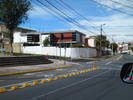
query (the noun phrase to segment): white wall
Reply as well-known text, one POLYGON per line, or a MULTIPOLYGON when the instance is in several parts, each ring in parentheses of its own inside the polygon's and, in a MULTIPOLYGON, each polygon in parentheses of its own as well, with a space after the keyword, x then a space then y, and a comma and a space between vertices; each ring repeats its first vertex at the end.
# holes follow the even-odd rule
POLYGON ((43 41, 50 35, 40 35, 40 43, 42 47, 43 45, 43 41))
POLYGON ((21 32, 15 32, 14 35, 14 41, 13 39, 14 43, 20 43, 27 42, 27 36, 21 36, 21 32))
MULTIPOLYGON (((61 49, 57 47, 58 48, 54 47, 48 47, 34 46, 30 46, 28 47, 23 47, 23 53, 36 54, 52 55, 59 56, 65 56, 65 48, 61 48, 61 49), (61 50, 61 54, 60 52, 61 50)), ((85 57, 86 58, 91 57, 95 57, 96 55, 96 49, 92 48, 66 48, 66 57, 78 58, 85 57)))
POLYGON ((95 39, 88 39, 88 45, 92 47, 95 47, 95 39))

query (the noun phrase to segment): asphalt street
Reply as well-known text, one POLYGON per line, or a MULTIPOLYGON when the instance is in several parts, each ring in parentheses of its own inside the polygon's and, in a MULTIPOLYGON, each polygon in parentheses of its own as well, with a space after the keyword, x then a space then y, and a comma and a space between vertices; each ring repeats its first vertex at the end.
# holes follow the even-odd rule
MULTIPOLYGON (((73 99, 78 100, 132 100, 133 96, 132 94, 133 92, 133 84, 128 84, 121 82, 119 74, 120 74, 120 70, 123 64, 129 62, 133 62, 133 56, 127 55, 122 55, 124 56, 114 57, 114 58, 101 61, 93 62, 80 62, 81 66, 77 69, 75 68, 65 69, 68 71, 64 71, 67 73, 73 71, 81 70, 81 68, 82 64, 84 69, 90 68, 90 65, 95 64, 101 68, 101 69, 90 72, 83 74, 67 78, 61 79, 43 84, 38 85, 15 90, 16 91, 12 91, 3 93, 0 94, 0 100, 75 100, 73 99)), ((12 76, 0 78, 1 82, 0 80, 1 86, 6 85, 8 85, 14 83, 17 79, 15 80, 16 77, 18 77, 18 79, 21 77, 25 76, 23 75, 16 75, 16 76, 12 76), (15 81, 10 82, 9 79, 13 80, 14 78, 15 81), (4 85, 4 81, 8 83, 4 85), (6 81, 4 80, 7 79, 6 81)), ((39 73, 38 73, 30 75, 29 80, 33 80, 37 78, 42 78, 41 74, 42 75, 47 74, 45 72, 39 73), (36 76, 41 76, 39 77, 34 77, 36 76)), ((50 74, 58 72, 60 74, 64 73, 62 71, 64 70, 55 70, 57 71, 53 71, 49 72, 50 74)), ((25 78, 21 78, 20 80, 25 81, 26 81, 25 78)))

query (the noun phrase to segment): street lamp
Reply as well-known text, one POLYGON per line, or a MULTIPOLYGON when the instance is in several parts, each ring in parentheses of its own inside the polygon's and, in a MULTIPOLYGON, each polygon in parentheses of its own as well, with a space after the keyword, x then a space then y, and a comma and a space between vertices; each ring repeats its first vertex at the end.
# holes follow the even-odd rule
POLYGON ((103 25, 107 25, 105 24, 101 24, 100 31, 100 37, 101 35, 100 44, 100 56, 102 56, 102 35, 103 29, 103 25))

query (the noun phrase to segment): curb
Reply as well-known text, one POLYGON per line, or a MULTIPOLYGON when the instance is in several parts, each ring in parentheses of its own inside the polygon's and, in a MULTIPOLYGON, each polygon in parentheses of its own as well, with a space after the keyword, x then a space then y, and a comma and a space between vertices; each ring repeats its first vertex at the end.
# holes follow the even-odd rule
POLYGON ((29 82, 19 84, 21 83, 17 84, 19 85, 14 85, 6 87, 0 87, 0 93, 4 93, 9 91, 13 91, 19 89, 27 87, 34 86, 41 84, 45 84, 47 82, 55 81, 56 80, 66 78, 75 76, 83 74, 89 72, 94 71, 100 69, 100 67, 94 67, 89 69, 78 71, 79 72, 74 72, 62 75, 53 77, 46 79, 42 79, 36 80, 29 82))
POLYGON ((72 67, 70 66, 62 66, 60 67, 47 68, 35 70, 25 71, 10 73, 0 74, 0 76, 8 76, 13 75, 24 74, 29 73, 38 72, 45 71, 58 69, 72 67))

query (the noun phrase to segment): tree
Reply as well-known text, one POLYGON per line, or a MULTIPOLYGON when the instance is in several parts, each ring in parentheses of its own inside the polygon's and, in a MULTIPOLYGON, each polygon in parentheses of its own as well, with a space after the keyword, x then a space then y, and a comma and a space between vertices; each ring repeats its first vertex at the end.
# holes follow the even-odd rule
POLYGON ((50 41, 49 37, 46 37, 44 41, 43 40, 43 45, 46 46, 50 45, 50 41))
MULTIPOLYGON (((102 35, 101 37, 101 35, 97 35, 96 38, 96 48, 99 56, 100 55, 100 51, 102 48, 102 50, 106 48, 104 47, 108 48, 110 44, 111 43, 107 40, 106 36, 102 35), (101 45, 100 43, 101 41, 101 45)), ((103 54, 102 52, 101 56, 103 54)))
POLYGON ((110 46, 113 52, 114 55, 117 51, 118 45, 115 43, 111 43, 110 46))
POLYGON ((16 28, 21 24, 25 22, 28 18, 28 14, 27 12, 32 8, 31 5, 30 1, 26 0, 0 0, 0 14, 1 12, 0 17, 0 21, 3 25, 4 23, 9 32, 9 40, 11 41, 9 41, 11 49, 11 55, 13 55, 13 44, 12 46, 13 42, 13 34, 16 28))

